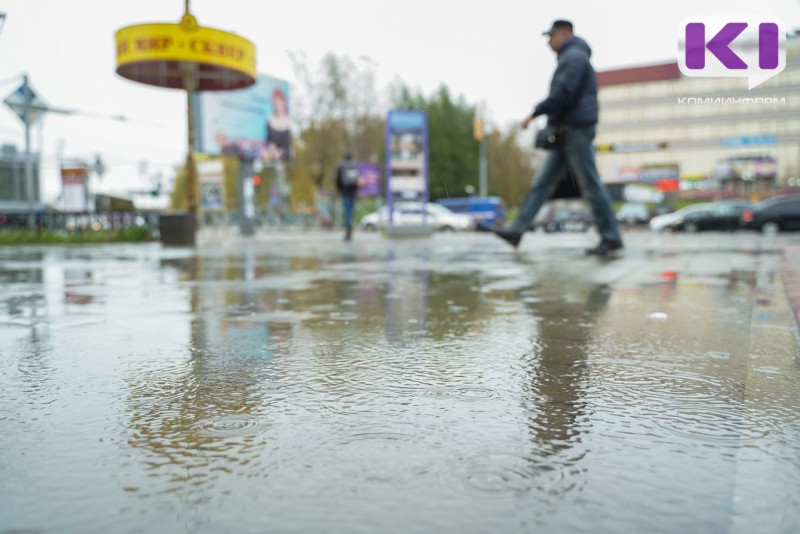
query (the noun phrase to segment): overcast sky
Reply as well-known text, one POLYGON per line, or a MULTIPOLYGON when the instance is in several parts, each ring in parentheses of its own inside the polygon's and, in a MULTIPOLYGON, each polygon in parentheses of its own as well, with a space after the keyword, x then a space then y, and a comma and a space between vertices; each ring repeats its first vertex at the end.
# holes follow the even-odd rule
MULTIPOLYGON (((373 0, 192 0, 191 7, 200 24, 237 33, 256 43, 258 71, 292 81, 293 73, 287 50, 304 52, 314 65, 325 52, 369 57, 376 63, 380 91, 396 76, 429 94, 442 82, 474 104, 484 99, 492 119, 502 126, 522 118, 546 92, 555 59, 541 34, 555 17, 573 20, 576 32, 593 46, 593 64, 598 70, 676 60, 679 23, 688 16, 724 13, 781 17, 789 29, 800 27, 800 0, 721 1, 673 0, 660 2, 608 0, 563 0, 555 3, 530 0, 407 0, 390 2, 373 0)), ((41 140, 44 155, 43 182, 46 199, 58 194, 57 153, 61 147, 64 157, 93 159, 95 154, 101 154, 108 168, 104 186, 115 191, 147 183, 139 178, 142 161, 148 161, 147 175, 181 161, 186 151, 186 94, 133 83, 115 75, 114 32, 123 26, 152 22, 178 22, 183 12, 184 0, 0 0, 0 11, 8 14, 0 35, 0 98, 4 98, 20 85, 20 73, 27 72, 34 90, 48 105, 104 115, 123 114, 131 119, 128 123, 84 116, 48 116, 33 136, 36 146, 41 140)), ((0 142, 24 146, 24 131, 20 120, 4 105, 0 105, 0 142)))

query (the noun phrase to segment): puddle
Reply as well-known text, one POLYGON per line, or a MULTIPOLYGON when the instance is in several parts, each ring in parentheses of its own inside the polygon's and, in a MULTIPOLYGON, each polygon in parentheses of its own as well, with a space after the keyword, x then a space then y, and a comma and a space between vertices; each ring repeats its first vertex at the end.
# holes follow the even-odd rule
POLYGON ((701 254, 703 235, 676 240, 635 233, 625 240, 632 252, 613 262, 597 262, 581 254, 593 235, 531 236, 514 255, 491 235, 476 233, 398 242, 360 233, 350 245, 313 232, 300 239, 276 236, 176 251, 156 245, 42 249, 16 258, 0 250, 0 424, 7 423, 0 434, 3 528, 47 532, 130 531, 357 531, 451 532, 726 530, 737 518, 731 502, 754 503, 749 519, 768 526, 777 513, 787 525, 800 522, 795 490, 800 483, 800 435, 800 376, 795 339, 788 329, 775 271, 780 255, 759 251, 758 236, 716 236, 715 254, 701 254))

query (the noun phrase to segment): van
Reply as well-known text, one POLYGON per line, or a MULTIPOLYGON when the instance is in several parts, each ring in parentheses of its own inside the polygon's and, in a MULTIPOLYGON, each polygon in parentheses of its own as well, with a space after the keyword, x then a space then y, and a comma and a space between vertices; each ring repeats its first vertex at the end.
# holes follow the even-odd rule
POLYGON ((473 197, 465 197, 463 198, 455 198, 439 199, 438 203, 446 207, 455 213, 464 214, 470 216, 477 226, 502 226, 505 222, 506 206, 503 200, 498 197, 485 197, 481 198, 473 197))
POLYGON ((644 224, 648 223, 651 217, 647 205, 642 203, 624 203, 619 209, 616 214, 616 218, 620 224, 644 224))

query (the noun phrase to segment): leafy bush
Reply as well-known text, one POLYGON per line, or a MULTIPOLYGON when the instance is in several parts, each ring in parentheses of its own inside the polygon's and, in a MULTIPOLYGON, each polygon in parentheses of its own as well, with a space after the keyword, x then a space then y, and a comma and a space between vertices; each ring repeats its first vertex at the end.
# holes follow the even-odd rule
POLYGON ((57 232, 46 230, 0 229, 0 245, 49 244, 73 244, 96 243, 133 242, 153 241, 153 231, 143 227, 136 227, 122 230, 111 230, 64 232, 57 232))

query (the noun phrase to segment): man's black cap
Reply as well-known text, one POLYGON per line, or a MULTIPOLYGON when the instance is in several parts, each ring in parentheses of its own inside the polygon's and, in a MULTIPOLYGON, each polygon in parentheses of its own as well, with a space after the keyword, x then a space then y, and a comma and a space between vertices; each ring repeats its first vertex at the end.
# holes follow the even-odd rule
POLYGON ((572 31, 573 29, 573 25, 570 21, 566 20, 558 19, 553 22, 550 29, 542 33, 542 35, 549 35, 559 29, 566 28, 572 31))

